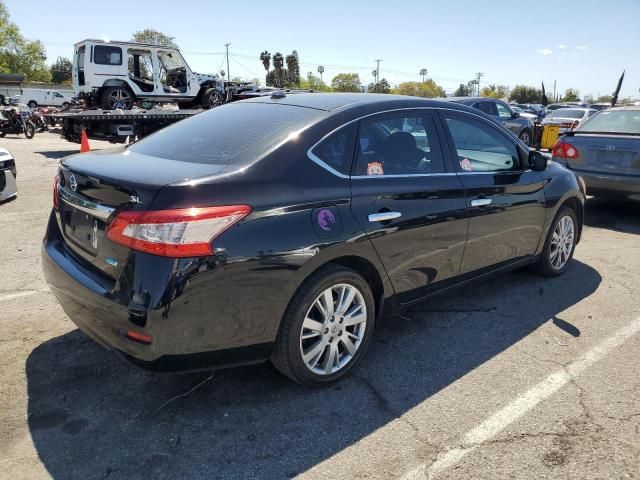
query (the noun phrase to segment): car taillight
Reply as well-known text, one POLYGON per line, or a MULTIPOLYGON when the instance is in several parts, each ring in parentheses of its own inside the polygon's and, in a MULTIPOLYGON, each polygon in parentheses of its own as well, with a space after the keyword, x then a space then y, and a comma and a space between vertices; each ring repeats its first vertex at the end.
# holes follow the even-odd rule
POLYGON ((59 206, 58 193, 59 177, 57 174, 54 178, 53 195, 53 207, 58 210, 59 206))
POLYGON ((124 211, 119 213, 108 227, 107 236, 110 240, 133 249, 157 255, 171 257, 188 257, 213 255, 212 241, 223 232, 246 216, 251 212, 251 207, 244 205, 197 208, 149 211, 124 211))
POLYGON ((562 142, 558 142, 554 147, 551 154, 555 157, 574 159, 579 157, 579 153, 577 149, 573 145, 566 143, 562 142))

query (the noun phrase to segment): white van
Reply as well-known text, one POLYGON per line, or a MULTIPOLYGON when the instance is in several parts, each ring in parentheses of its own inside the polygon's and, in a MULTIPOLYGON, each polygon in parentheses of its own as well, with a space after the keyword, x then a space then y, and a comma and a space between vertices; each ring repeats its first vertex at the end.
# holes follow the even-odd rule
POLYGON ((62 106, 66 108, 72 105, 73 101, 69 96, 65 96, 60 92, 56 90, 36 89, 26 88, 22 90, 21 99, 21 103, 25 103, 31 108, 35 108, 38 106, 62 106))

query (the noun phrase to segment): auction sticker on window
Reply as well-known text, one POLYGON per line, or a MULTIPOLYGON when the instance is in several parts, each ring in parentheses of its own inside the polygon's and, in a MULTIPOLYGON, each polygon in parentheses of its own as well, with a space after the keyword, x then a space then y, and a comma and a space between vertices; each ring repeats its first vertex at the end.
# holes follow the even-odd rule
POLYGON ((468 171, 472 171, 472 167, 471 162, 468 158, 463 158, 460 162, 460 163, 462 170, 468 171))

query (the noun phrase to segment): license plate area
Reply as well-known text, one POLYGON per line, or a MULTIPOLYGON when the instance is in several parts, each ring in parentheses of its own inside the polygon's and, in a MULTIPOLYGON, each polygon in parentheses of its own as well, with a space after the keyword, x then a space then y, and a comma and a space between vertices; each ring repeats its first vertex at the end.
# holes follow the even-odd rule
POLYGON ((629 167, 629 162, 626 157, 625 152, 609 151, 599 151, 597 155, 598 163, 603 166, 610 167, 629 167))
POLYGON ((61 220, 64 236, 75 245, 94 256, 98 254, 105 232, 106 224, 101 220, 90 214, 80 210, 62 201, 60 206, 61 220))

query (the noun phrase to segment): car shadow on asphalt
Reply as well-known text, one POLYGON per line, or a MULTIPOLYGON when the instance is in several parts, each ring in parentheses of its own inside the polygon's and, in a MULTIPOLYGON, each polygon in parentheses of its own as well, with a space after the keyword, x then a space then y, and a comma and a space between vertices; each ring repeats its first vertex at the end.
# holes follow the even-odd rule
POLYGON ((77 330, 45 342, 33 350, 25 363, 28 388, 28 427, 40 460, 54 479, 79 478, 219 478, 232 479, 292 477, 311 468, 386 425, 510 347, 571 306, 591 295, 602 281, 597 271, 575 259, 563 277, 544 279, 519 270, 489 282, 479 283, 436 297, 379 325, 369 351, 355 371, 335 387, 313 390, 300 387, 278 374, 269 364, 219 371, 209 383, 157 411, 168 399, 187 391, 211 374, 164 375, 145 372, 127 364, 77 330))
POLYGON ((585 214, 585 225, 590 227, 606 229, 627 233, 640 234, 640 202, 625 201, 592 197, 587 200, 585 214))
POLYGON ((79 150, 79 145, 76 149, 68 150, 41 151, 37 151, 33 153, 35 153, 43 156, 49 159, 53 159, 58 160, 65 157, 76 154, 80 153, 79 150))

